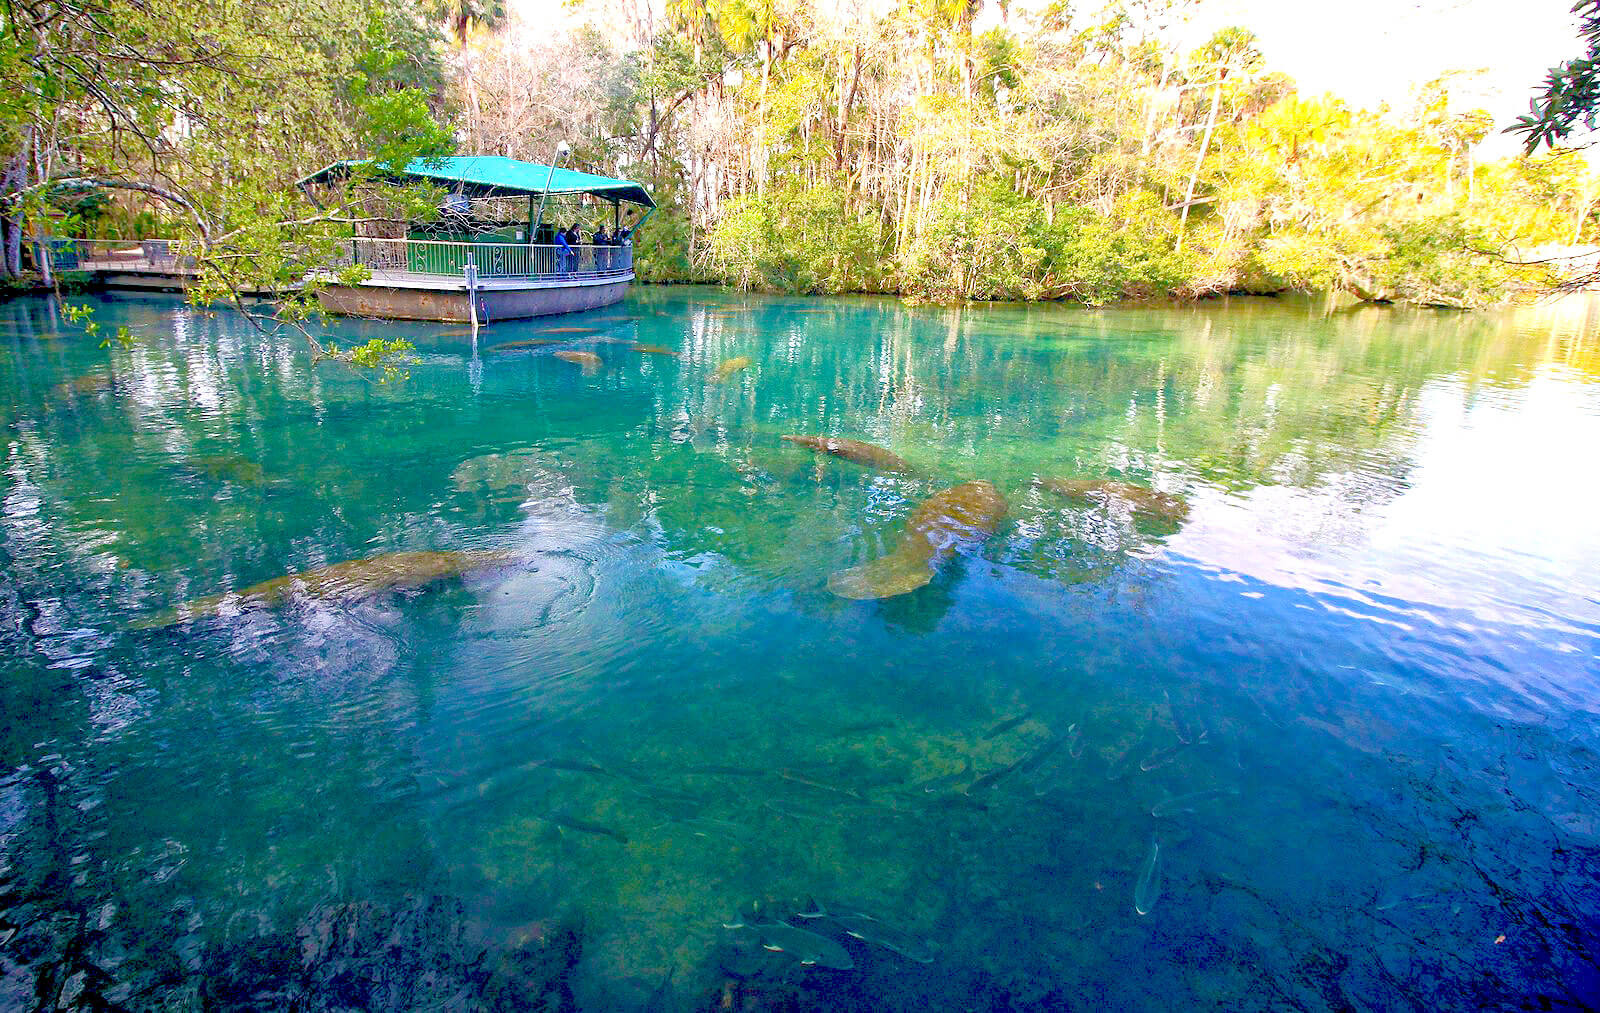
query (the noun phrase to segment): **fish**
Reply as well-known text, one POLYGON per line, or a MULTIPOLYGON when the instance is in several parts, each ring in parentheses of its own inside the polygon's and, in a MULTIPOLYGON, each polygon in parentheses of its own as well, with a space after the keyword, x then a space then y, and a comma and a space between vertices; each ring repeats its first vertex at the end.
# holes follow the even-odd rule
POLYGON ((1003 721, 984 732, 982 738, 986 740, 994 738, 1020 725, 1032 716, 1032 711, 1028 710, 1019 715, 1003 721))
POLYGON ((389 553, 366 558, 341 562, 302 573, 286 575, 241 589, 201 598, 135 622, 134 629, 156 629, 217 615, 230 605, 242 608, 274 608, 295 599, 354 601, 365 600, 393 590, 424 587, 437 582, 512 563, 523 558, 517 553, 500 550, 478 551, 413 551, 389 553))
POLYGON ((1185 749, 1190 745, 1181 741, 1170 746, 1152 752, 1143 757, 1139 763, 1139 769, 1144 772, 1155 770, 1172 762, 1185 749))
POLYGON ((1081 757, 1084 749, 1081 728, 1076 722, 1069 726, 1067 746, 1069 754, 1072 758, 1076 759, 1081 757))
POLYGON ((919 963, 928 964, 934 960, 935 946, 931 941, 920 939, 905 931, 870 915, 857 912, 831 913, 812 899, 807 910, 796 913, 796 917, 813 920, 825 919, 837 925, 852 937, 884 948, 919 963))
POLYGON ((816 780, 790 770, 785 769, 777 772, 777 776, 781 779, 832 794, 859 800, 865 800, 859 793, 851 789, 840 788, 816 780))
POLYGON ((773 952, 787 953, 804 966, 818 966, 840 970, 850 970, 855 966, 849 954, 840 944, 816 933, 790 925, 783 921, 765 921, 737 916, 734 922, 722 924, 729 929, 747 929, 757 935, 763 948, 773 952))
POLYGON ((931 809, 948 810, 965 810, 979 812, 988 812, 988 805, 970 794, 972 787, 967 789, 940 794, 927 801, 926 806, 931 809))
POLYGON ((1151 851, 1141 867, 1134 893, 1134 908, 1139 915, 1147 915, 1153 908, 1161 893, 1161 880, 1159 870, 1159 861, 1160 845, 1153 836, 1151 851))
POLYGON ((992 786, 1018 769, 1023 760, 1020 758, 1013 762, 992 770, 979 777, 966 790, 966 794, 975 794, 992 786))
POLYGON ((1226 787, 1201 790, 1165 799, 1154 805, 1150 811, 1153 817, 1160 818, 1195 811, 1197 806, 1213 800, 1240 795, 1239 789, 1235 787, 1226 787))
POLYGON ((545 338, 541 339, 529 339, 506 342, 494 345, 489 348, 490 352, 523 350, 547 346, 561 343, 560 339, 545 338))
POLYGON ((917 784, 924 793, 932 794, 950 789, 968 778, 973 772, 973 767, 970 758, 965 758, 962 769, 956 772, 935 777, 917 784))
POLYGON ((746 356, 738 356, 724 361, 717 366, 712 375, 712 380, 716 382, 723 382, 735 374, 747 368, 752 364, 752 360, 746 356))
POLYGON ((1008 764, 987 773, 980 777, 967 788, 967 794, 974 794, 992 786, 1013 773, 1031 771, 1037 767, 1065 742, 1065 738, 1058 736, 1053 738, 1037 750, 1008 764))
POLYGON ((899 545, 892 553, 866 564, 835 572, 828 578, 828 590, 840 597, 857 600, 881 599, 908 593, 928 584, 941 564, 961 550, 979 545, 997 531, 1008 506, 991 482, 979 480, 948 488, 925 500, 912 512, 899 545))
POLYGON ((1146 733, 1130 747, 1112 760, 1107 769, 1106 776, 1109 781, 1117 781, 1128 775, 1137 765, 1151 739, 1150 735, 1146 733))
POLYGON ((708 776, 727 776, 760 777, 768 776, 770 772, 763 769, 716 764, 690 766, 683 768, 683 773, 691 775, 708 776))
POLYGON ((554 757, 540 762, 536 766, 552 769, 572 772, 589 773, 608 776, 613 776, 611 772, 597 764, 587 761, 561 757, 554 757))
POLYGON ((629 843, 629 837, 622 831, 596 823, 572 817, 559 813, 553 813, 539 817, 554 826, 596 836, 608 837, 624 845, 629 843))
POLYGON ((1017 768, 1018 773, 1027 773, 1036 769, 1042 764, 1058 749, 1067 742, 1067 737, 1058 735, 1053 737, 1028 756, 1019 761, 1017 768))
POLYGON ((595 353, 577 350, 563 349, 553 353, 556 358, 583 366, 586 373, 603 366, 603 360, 595 353))
POLYGON ((645 354, 673 357, 679 357, 680 353, 674 350, 659 345, 640 343, 633 343, 631 347, 635 351, 645 354))
POLYGON ((1134 513, 1148 519, 1176 524, 1185 519, 1188 513, 1188 502, 1181 497, 1132 483, 1107 479, 1100 480, 1040 478, 1039 485, 1075 503, 1094 505, 1115 502, 1127 503, 1134 513))
POLYGON ((781 439, 821 453, 825 453, 882 471, 914 475, 916 469, 902 458, 887 449, 862 441, 847 438, 798 435, 783 435, 781 439))
POLYGON ((1186 744, 1192 744, 1205 740, 1209 734, 1209 730, 1202 721, 1192 715, 1184 708, 1175 703, 1168 692, 1163 692, 1171 715, 1176 733, 1180 741, 1186 744))

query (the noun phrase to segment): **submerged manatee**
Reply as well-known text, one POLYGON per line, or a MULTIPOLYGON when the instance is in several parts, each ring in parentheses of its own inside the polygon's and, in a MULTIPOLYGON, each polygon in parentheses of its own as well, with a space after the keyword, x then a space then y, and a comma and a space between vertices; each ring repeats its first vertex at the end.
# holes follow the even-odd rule
POLYGON ((522 350, 542 347, 561 343, 560 339, 547 338, 543 339, 528 339, 505 342, 490 346, 489 351, 494 352, 522 350))
POLYGON ((189 457, 185 463, 196 474, 216 480, 230 480, 243 485, 260 486, 266 483, 265 474, 260 464, 236 453, 213 454, 189 457))
POLYGON ((645 354, 673 357, 679 357, 680 353, 674 350, 659 345, 634 342, 631 346, 633 350, 645 354))
POLYGON ((1042 478, 1039 483, 1045 488, 1074 502, 1085 504, 1102 504, 1114 501, 1126 502, 1133 512, 1149 519, 1176 524, 1185 519, 1188 512, 1188 504, 1183 498, 1132 483, 1115 480, 1098 480, 1042 478))
POLYGON ((71 400, 80 396, 92 396, 115 391, 115 384, 111 378, 100 374, 85 374, 62 381, 51 388, 51 393, 54 398, 62 400, 71 400))
POLYGON ((486 488, 492 491, 502 491, 514 488, 528 488, 537 481, 556 486, 560 485, 560 467, 558 462, 543 451, 531 448, 522 448, 501 453, 486 454, 464 460, 452 471, 451 478, 456 491, 467 492, 486 488))
POLYGON ((847 438, 795 435, 784 435, 781 439, 821 453, 825 453, 869 467, 884 471, 908 474, 914 473, 915 469, 906 461, 887 449, 865 442, 847 438))
POLYGON ((219 614, 226 606, 272 608, 294 599, 360 601, 394 590, 425 587, 436 582, 515 562, 520 558, 516 553, 500 550, 479 551, 406 551, 341 562, 303 573, 282 576, 243 589, 197 599, 133 624, 138 629, 160 628, 219 614))
POLYGON ((603 366, 603 362, 599 356, 592 352, 563 349, 553 353, 556 358, 582 366, 587 374, 603 366))
POLYGON ((752 365, 752 360, 746 356, 740 356, 725 360, 717 366, 712 375, 712 379, 717 382, 721 382, 752 365))
POLYGON ((982 543, 995 533, 1006 513, 1006 502, 991 483, 982 480, 965 483, 945 490, 924 501, 912 512, 900 543, 892 553, 870 563, 833 573, 828 580, 829 590, 842 597, 859 600, 878 599, 904 594, 926 585, 941 564, 959 551, 982 543))

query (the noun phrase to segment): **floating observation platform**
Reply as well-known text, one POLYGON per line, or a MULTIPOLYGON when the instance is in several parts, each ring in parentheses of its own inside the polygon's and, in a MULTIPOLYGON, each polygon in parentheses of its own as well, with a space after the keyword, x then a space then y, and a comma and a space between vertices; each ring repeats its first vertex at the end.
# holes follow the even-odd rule
MULTIPOLYGON (((387 223, 405 235, 361 236, 350 240, 347 264, 365 266, 371 276, 358 284, 322 284, 317 297, 329 312, 380 318, 481 323, 582 311, 620 302, 634 278, 632 235, 656 208, 646 189, 638 183, 498 156, 453 156, 412 160, 402 171, 381 173, 376 185, 427 183, 447 187, 449 196, 436 222, 387 223), (551 198, 556 198, 567 218, 606 228, 613 241, 574 244, 560 240, 544 216, 551 198), (526 216, 511 220, 509 212, 525 203, 526 216)), ((350 178, 365 162, 338 162, 300 180, 303 189, 336 184, 350 178)))

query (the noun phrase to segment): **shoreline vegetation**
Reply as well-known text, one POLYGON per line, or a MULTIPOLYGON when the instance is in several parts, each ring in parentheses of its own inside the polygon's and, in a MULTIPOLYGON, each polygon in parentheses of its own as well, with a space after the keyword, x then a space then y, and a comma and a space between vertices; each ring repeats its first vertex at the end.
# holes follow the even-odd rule
MULTIPOLYGON (((500 6, 436 0, 336 0, 315 10, 159 0, 26 0, 9 9, 0 73, 0 285, 60 289, 44 242, 52 236, 173 239, 194 268, 187 295, 195 303, 234 302, 245 292, 277 293, 274 310, 249 314, 262 326, 294 326, 325 356, 306 325, 318 313, 303 278, 334 259, 349 235, 438 215, 442 192, 419 186, 377 198, 358 184, 317 204, 292 184, 308 169, 358 154, 383 167, 428 154, 487 153, 546 163, 565 142, 569 167, 643 181, 661 209, 635 238, 639 280, 800 294, 876 293, 927 303, 1060 300, 1088 304, 1296 292, 1372 302, 1478 309, 1587 285, 1600 262, 1600 177, 1576 149, 1489 159, 1480 150, 1500 125, 1470 103, 1473 73, 1451 73, 1421 86, 1407 103, 1370 110, 1298 90, 1245 25, 1197 36, 1189 0, 1115 0, 1100 4, 985 5, 979 0, 904 0, 888 5, 668 0, 663 8, 579 0, 559 25, 523 23, 500 6)), ((578 200, 552 203, 548 218, 592 227, 600 210, 578 200)))

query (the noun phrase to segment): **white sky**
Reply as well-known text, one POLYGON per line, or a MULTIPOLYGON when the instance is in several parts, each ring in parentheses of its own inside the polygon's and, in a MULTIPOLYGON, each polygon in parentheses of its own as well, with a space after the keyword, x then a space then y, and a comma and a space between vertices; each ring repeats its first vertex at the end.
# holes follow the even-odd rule
MULTIPOLYGON (((1502 128, 1527 109, 1528 100, 1550 66, 1583 53, 1568 0, 1343 0, 1335 5, 1297 0, 1203 0, 1190 29, 1202 37, 1218 27, 1236 23, 1256 31, 1270 67, 1293 75, 1303 94, 1331 91, 1358 105, 1405 104, 1413 87, 1451 70, 1480 70, 1484 73, 1459 84, 1466 105, 1488 109, 1502 128)), ((1490 138, 1486 143, 1496 155, 1514 150, 1515 140, 1490 138)))
MULTIPOLYGON (((1200 0, 1189 24, 1181 29, 1183 46, 1196 44, 1221 26, 1242 25, 1257 33, 1270 70, 1282 70, 1296 79, 1303 94, 1333 92, 1357 105, 1405 105, 1415 86, 1451 70, 1483 71, 1453 88, 1461 97, 1461 108, 1482 107, 1494 114, 1498 128, 1508 125, 1522 111, 1549 66, 1582 53, 1570 7, 1573 0, 1343 0, 1334 4, 1304 0, 1200 0)), ((509 7, 529 26, 553 26, 573 16, 564 0, 509 0, 509 7)), ((1485 154, 1507 154, 1515 149, 1515 140, 1491 134, 1485 154)), ((1043 0, 1013 0, 1012 9, 1042 5, 1043 0)), ((1093 9, 1096 0, 1080 0, 1077 9, 1093 9)), ((620 0, 589 0, 599 8, 620 0)), ((997 16, 989 0, 985 21, 997 16)), ((832 0, 846 5, 864 0, 832 0)))

